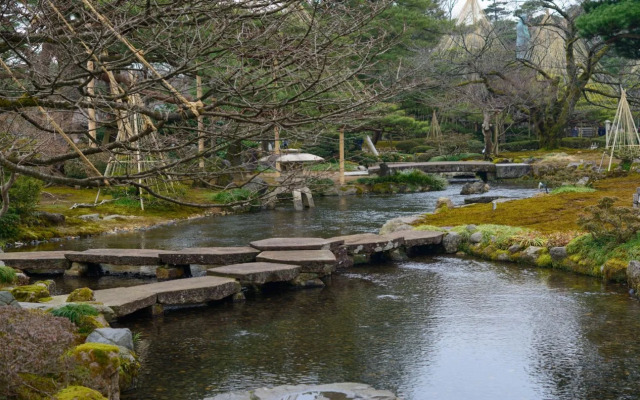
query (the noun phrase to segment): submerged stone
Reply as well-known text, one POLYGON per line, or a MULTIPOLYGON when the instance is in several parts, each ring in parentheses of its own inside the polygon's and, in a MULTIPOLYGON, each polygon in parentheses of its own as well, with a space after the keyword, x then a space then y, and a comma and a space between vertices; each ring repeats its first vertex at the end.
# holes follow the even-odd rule
POLYGON ((222 394, 205 400, 308 400, 346 400, 350 399, 367 400, 400 400, 392 392, 385 390, 378 390, 368 385, 359 383, 333 383, 335 384, 311 385, 285 385, 272 388, 261 388, 247 392, 231 393, 222 394))

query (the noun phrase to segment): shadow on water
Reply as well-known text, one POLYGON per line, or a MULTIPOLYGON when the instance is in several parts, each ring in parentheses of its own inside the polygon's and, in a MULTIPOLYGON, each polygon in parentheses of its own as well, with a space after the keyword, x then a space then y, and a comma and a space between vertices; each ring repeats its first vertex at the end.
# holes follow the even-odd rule
POLYGON ((554 271, 533 269, 447 257, 425 257, 410 262, 355 269, 335 276, 325 289, 267 294, 246 302, 171 312, 160 318, 129 320, 123 324, 144 335, 139 351, 144 361, 138 389, 125 395, 126 399, 143 398, 166 399, 203 399, 220 393, 275 385, 356 381, 393 391, 407 399, 637 399, 640 349, 635 333, 640 327, 640 304, 628 298, 623 287, 606 287, 594 279, 554 271))

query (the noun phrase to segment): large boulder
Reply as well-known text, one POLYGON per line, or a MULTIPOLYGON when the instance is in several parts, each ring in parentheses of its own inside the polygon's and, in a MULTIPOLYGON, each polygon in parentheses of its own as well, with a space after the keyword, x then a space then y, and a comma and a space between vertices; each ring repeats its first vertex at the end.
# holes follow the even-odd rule
POLYGON ((459 247, 463 240, 462 236, 455 232, 450 232, 442 238, 442 244, 446 253, 452 254, 457 252, 459 247))
POLYGON ((87 338, 85 342, 88 343, 100 343, 121 346, 133 351, 134 348, 132 332, 127 328, 100 328, 93 331, 87 338))
POLYGON ((483 233, 479 231, 477 231, 472 234, 471 234, 469 238, 469 242, 473 244, 481 243, 483 240, 483 233))
POLYGON ((36 213, 36 217, 50 225, 64 225, 66 220, 66 218, 63 214, 57 213, 53 213, 41 211, 36 213))
POLYGON ((0 307, 7 306, 11 306, 19 308, 21 307, 14 297, 10 292, 6 291, 0 291, 0 307))
POLYGON ((462 188, 460 193, 461 195, 480 194, 488 192, 490 188, 488 184, 484 184, 486 183, 479 181, 481 182, 474 182, 466 183, 462 188))
POLYGON ((640 292, 640 261, 630 261, 627 267, 627 275, 628 285, 637 292, 636 293, 640 292))
POLYGON ((413 226, 409 225, 417 221, 423 216, 419 215, 413 215, 415 216, 410 216, 394 218, 387 221, 381 228, 379 232, 380 235, 384 235, 399 231, 413 230, 413 226))
POLYGON ((447 197, 439 197, 437 200, 435 209, 438 210, 441 208, 446 208, 450 209, 454 208, 454 205, 451 199, 447 197))
POLYGON ((549 249, 549 253, 553 262, 556 263, 561 263, 568 255, 566 248, 567 247, 553 247, 549 249))

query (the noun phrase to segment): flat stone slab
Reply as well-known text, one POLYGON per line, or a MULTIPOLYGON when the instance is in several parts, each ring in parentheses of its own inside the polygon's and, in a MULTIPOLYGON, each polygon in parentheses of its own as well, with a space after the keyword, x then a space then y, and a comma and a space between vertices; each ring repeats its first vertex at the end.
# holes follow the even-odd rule
POLYGON ((340 239, 344 240, 343 246, 345 247, 350 255, 361 254, 370 254, 388 251, 398 248, 404 244, 404 237, 394 237, 387 235, 381 235, 367 233, 363 234, 359 234, 337 237, 333 239, 340 239))
POLYGON ((72 262, 86 263, 141 266, 144 265, 158 265, 162 264, 159 255, 169 251, 153 249, 92 249, 80 252, 68 252, 65 257, 72 262))
POLYGON ((223 265, 252 262, 260 252, 260 251, 250 247, 207 247, 203 248, 190 248, 177 251, 170 251, 159 254, 160 260, 164 263, 168 264, 181 265, 193 264, 204 265, 223 265))
POLYGON ((240 291, 240 284, 233 279, 209 276, 175 280, 128 287, 121 287, 94 291, 95 300, 113 309, 117 317, 122 317, 144 308, 149 307, 157 303, 165 305, 179 305, 198 304, 222 299, 240 291))
POLYGON ((272 238, 251 242, 250 245, 258 250, 267 251, 307 250, 332 250, 343 244, 342 240, 318 238, 300 237, 295 237, 291 238, 272 238))
POLYGON ((410 247, 441 244, 444 233, 435 231, 405 230, 407 231, 401 231, 395 232, 385 235, 386 237, 391 238, 404 238, 404 247, 410 247))
POLYGON ((139 285, 141 286, 126 287, 98 290, 94 291, 94 295, 97 302, 100 302, 109 307, 114 311, 116 317, 120 317, 128 315, 134 312, 154 305, 157 301, 157 296, 155 292, 146 290, 149 285, 139 285))
POLYGON ((257 262, 270 262, 297 265, 301 267, 301 272, 310 273, 329 274, 335 270, 337 262, 335 255, 329 250, 290 250, 286 251, 264 251, 257 256, 257 262))
POLYGON ((496 164, 496 177, 500 179, 519 178, 531 174, 532 169, 530 164, 522 163, 511 163, 509 164, 496 164))
POLYGON ((70 261, 64 256, 70 252, 64 251, 36 251, 32 252, 20 252, 0 253, 0 261, 2 261, 8 266, 23 270, 36 270, 40 271, 53 270, 64 270, 70 268, 70 261))
POLYGON ((213 276, 205 276, 203 277, 181 279, 155 283, 147 285, 144 290, 154 292, 157 296, 157 302, 164 305, 175 305, 196 304, 219 300, 234 294, 241 290, 240 284, 233 279, 213 276))
POLYGON ((250 284, 257 285, 261 285, 271 282, 286 282, 295 279, 300 273, 301 268, 296 265, 265 262, 255 262, 251 263, 243 263, 213 268, 207 270, 207 275, 212 276, 218 276, 231 278, 239 280, 244 285, 250 284))

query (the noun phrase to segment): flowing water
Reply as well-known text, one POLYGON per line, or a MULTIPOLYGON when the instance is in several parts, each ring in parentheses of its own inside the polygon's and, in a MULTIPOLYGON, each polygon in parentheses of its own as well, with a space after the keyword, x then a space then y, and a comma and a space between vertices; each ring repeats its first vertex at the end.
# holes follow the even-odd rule
POLYGON ((637 399, 640 379, 640 342, 636 339, 640 325, 640 305, 620 287, 605 287, 594 279, 556 271, 531 269, 450 257, 427 257, 403 263, 353 269, 333 277, 330 285, 322 289, 268 294, 240 303, 169 312, 162 318, 125 321, 124 325, 144 335, 139 349, 144 361, 138 389, 125 395, 126 399, 203 399, 223 392, 286 384, 319 383, 354 381, 393 391, 407 399, 471 399, 482 400, 511 399, 637 399))
MULTIPOLYGON (((46 243, 38 246, 18 250, 82 250, 90 248, 144 248, 177 249, 188 247, 217 246, 245 246, 251 241, 272 237, 311 236, 328 237, 366 232, 377 232, 386 221, 392 218, 429 212, 433 211, 438 197, 449 197, 457 205, 463 204, 465 196, 459 195, 461 185, 450 185, 445 191, 403 194, 387 196, 315 197, 316 208, 295 212, 291 203, 284 203, 276 210, 245 214, 209 217, 176 223, 131 233, 101 235, 79 240, 46 243)), ((494 186, 486 195, 519 198, 530 197, 539 190, 504 186, 494 186)))
MULTIPOLYGON (((640 303, 627 295, 625 287, 601 284, 598 280, 569 273, 436 255, 398 263, 351 269, 333 276, 329 285, 322 289, 275 292, 260 295, 241 303, 224 303, 206 307, 169 311, 159 318, 134 317, 119 323, 143 335, 138 347, 143 363, 137 390, 124 394, 124 399, 205 399, 224 392, 287 384, 357 381, 394 392, 408 400, 437 399, 568 399, 640 399, 640 340, 640 303)), ((271 212, 206 218, 124 235, 104 235, 84 240, 50 243, 39 248, 139 247, 171 249, 196 246, 246 245, 249 241, 274 236, 331 236, 361 232, 376 232, 385 221, 394 217, 432 211, 438 196, 449 196, 458 204, 462 201, 457 184, 442 192, 381 196, 317 199, 318 208, 296 213, 289 206, 271 212)), ((58 285, 64 291, 87 285, 101 288, 123 285, 122 278, 104 277, 97 280, 66 280, 58 285)), ((517 197, 529 197, 535 190, 503 188, 488 193, 517 197)), ((147 280, 127 280, 127 284, 142 284, 147 280)))

